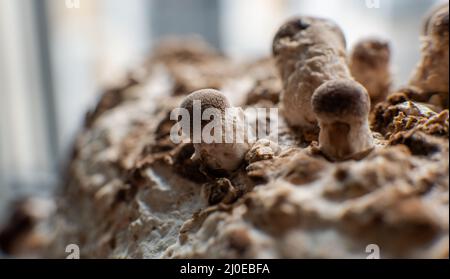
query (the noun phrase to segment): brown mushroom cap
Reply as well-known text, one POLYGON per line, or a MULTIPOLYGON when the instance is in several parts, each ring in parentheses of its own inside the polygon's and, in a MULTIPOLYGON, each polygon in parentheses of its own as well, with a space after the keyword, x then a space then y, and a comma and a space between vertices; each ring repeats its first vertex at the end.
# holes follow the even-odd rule
POLYGON ((370 110, 370 99, 366 89, 361 85, 359 83, 352 80, 332 80, 321 85, 313 94, 312 101, 313 111, 321 121, 340 122, 345 122, 351 124, 350 122, 357 122, 366 121, 370 110))
POLYGON ((449 6, 447 2, 443 4, 438 6, 432 9, 429 13, 425 20, 423 30, 423 35, 429 35, 441 37, 447 35, 448 38, 449 26, 449 6))
POLYGON ((220 110, 224 113, 225 109, 231 107, 231 106, 228 100, 220 91, 213 89, 202 89, 192 93, 185 98, 181 104, 180 107, 188 110, 192 116, 194 101, 201 101, 201 113, 203 113, 206 109, 211 108, 215 108, 220 110))
POLYGON ((344 34, 340 27, 333 21, 321 18, 312 17, 304 16, 299 17, 295 17, 289 20, 280 27, 274 37, 272 47, 272 51, 274 56, 278 55, 282 49, 284 45, 289 45, 290 42, 298 40, 306 36, 311 36, 314 32, 318 32, 322 28, 328 28, 337 34, 339 34, 344 46, 346 45, 346 42, 344 34))
POLYGON ((366 64, 373 67, 379 65, 384 65, 389 62, 391 54, 389 42, 385 40, 377 38, 369 38, 362 40, 354 46, 352 54, 352 59, 355 59, 362 63, 366 64))
MULTIPOLYGON (((194 114, 193 115, 194 105, 194 101, 201 101, 200 118, 204 111, 209 108, 218 109, 223 117, 226 108, 230 108, 231 106, 228 100, 220 91, 213 89, 202 89, 192 93, 185 98, 181 104, 180 107, 188 110, 190 117, 190 122, 191 128, 193 128, 194 114)), ((201 126, 202 128, 211 121, 201 119, 201 126)), ((221 116, 216 115, 216 119, 221 116)))

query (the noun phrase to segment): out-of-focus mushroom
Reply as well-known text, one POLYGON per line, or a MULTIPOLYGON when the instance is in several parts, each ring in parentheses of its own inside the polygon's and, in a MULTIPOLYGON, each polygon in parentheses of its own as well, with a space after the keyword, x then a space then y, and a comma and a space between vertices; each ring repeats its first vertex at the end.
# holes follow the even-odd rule
POLYGON ((421 59, 414 72, 410 81, 410 86, 418 88, 424 94, 437 93, 428 101, 432 104, 444 108, 448 108, 449 73, 449 4, 445 3, 433 9, 425 21, 423 29, 422 40, 422 54, 421 59))
POLYGON ((304 131, 317 131, 317 120, 311 105, 311 99, 315 90, 326 81, 340 79, 351 79, 350 71, 346 63, 346 44, 343 32, 334 22, 324 19, 312 17, 297 17, 288 21, 280 27, 273 40, 273 53, 278 71, 283 83, 283 91, 281 95, 281 106, 283 114, 290 126, 300 128, 304 131))
POLYGON ((389 92, 392 81, 390 69, 390 61, 391 53, 388 41, 375 38, 369 38, 359 41, 354 47, 350 59, 350 67, 353 77, 367 89, 371 100, 372 108, 378 103, 384 101, 389 92))

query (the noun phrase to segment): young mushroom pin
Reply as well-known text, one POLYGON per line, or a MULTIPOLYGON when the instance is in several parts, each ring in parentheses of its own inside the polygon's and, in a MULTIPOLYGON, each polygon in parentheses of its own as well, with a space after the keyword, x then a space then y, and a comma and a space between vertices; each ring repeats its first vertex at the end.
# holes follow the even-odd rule
POLYGON ((319 148, 324 155, 331 160, 336 161, 340 161, 350 159, 357 159, 366 154, 373 148, 373 141, 368 122, 368 117, 370 109, 370 101, 369 96, 365 88, 355 81, 349 80, 335 80, 323 84, 315 91, 312 100, 312 106, 319 122, 320 129, 319 140, 319 148))
POLYGON ((233 108, 227 98, 219 91, 212 89, 203 89, 194 92, 187 96, 179 107, 188 110, 190 117, 190 137, 195 149, 192 160, 200 160, 208 169, 214 170, 230 172, 237 169, 242 163, 246 154, 250 148, 249 138, 245 128, 243 111, 239 108, 233 108))
POLYGON ((278 71, 283 83, 283 90, 280 101, 283 115, 290 126, 299 128, 304 131, 317 131, 317 120, 311 106, 311 99, 315 90, 326 81, 340 79, 352 79, 349 69, 346 63, 346 43, 342 30, 333 22, 325 19, 310 17, 297 17, 290 20, 280 27, 273 40, 273 53, 278 71))

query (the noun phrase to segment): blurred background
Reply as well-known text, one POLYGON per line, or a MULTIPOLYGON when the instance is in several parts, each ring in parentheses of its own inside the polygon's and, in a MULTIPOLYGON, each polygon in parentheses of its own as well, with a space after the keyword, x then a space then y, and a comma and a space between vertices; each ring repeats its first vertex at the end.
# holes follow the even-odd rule
POLYGON ((158 40, 167 35, 197 34, 229 56, 236 59, 251 59, 270 55, 271 41, 276 30, 290 15, 307 14, 334 19, 346 33, 349 48, 360 38, 374 36, 389 39, 393 52, 393 69, 396 86, 406 83, 411 71, 418 60, 420 51, 419 36, 422 19, 428 9, 441 0, 0 0, 0 221, 9 202, 17 197, 30 194, 43 196, 50 195, 57 185, 75 134, 81 125, 86 111, 95 104, 103 86, 143 61, 158 40))

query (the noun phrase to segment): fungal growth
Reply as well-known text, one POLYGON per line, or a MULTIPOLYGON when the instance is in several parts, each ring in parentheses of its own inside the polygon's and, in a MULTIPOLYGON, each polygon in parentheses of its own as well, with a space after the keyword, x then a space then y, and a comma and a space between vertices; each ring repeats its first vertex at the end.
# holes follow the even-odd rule
POLYGON ((190 131, 189 135, 195 149, 192 160, 199 160, 209 169, 213 170, 230 172, 237 169, 243 162, 246 154, 250 148, 250 144, 251 138, 245 125, 244 116, 244 112, 239 108, 233 108, 227 98, 219 91, 212 89, 203 89, 194 92, 187 96, 179 107, 188 110, 190 121, 190 131))
POLYGON ((355 81, 347 80, 337 80, 327 82, 320 86, 314 93, 312 100, 312 106, 318 120, 320 128, 319 141, 319 147, 323 154, 331 160, 338 161, 357 158, 366 154, 373 148, 373 141, 368 121, 368 117, 370 110, 370 101, 369 96, 365 88, 355 81))
POLYGON ((359 41, 354 47, 350 59, 350 69, 354 78, 366 88, 369 94, 373 108, 378 103, 384 101, 389 93, 390 87, 392 82, 390 68, 390 62, 391 52, 389 44, 387 41, 375 38, 370 38, 359 41))
POLYGON ((298 17, 290 20, 280 27, 273 40, 273 53, 278 71, 283 83, 283 91, 281 95, 281 108, 284 116, 290 126, 299 128, 304 131, 312 131, 317 130, 317 120, 311 106, 311 98, 315 90, 326 81, 340 79, 351 79, 350 71, 346 63, 346 44, 343 32, 334 22, 324 19, 312 17, 298 17))
MULTIPOLYGON (((80 130, 75 139, 71 158, 55 197, 57 211, 42 219, 34 217, 39 208, 32 206, 13 214, 0 234, 0 253, 8 252, 7 257, 26 257, 65 258, 68 243, 81 244, 82 258, 217 258, 226 259, 293 258, 375 258, 379 247, 383 258, 449 258, 449 110, 439 112, 430 107, 428 94, 422 94, 412 86, 393 92, 371 112, 370 132, 368 120, 373 89, 354 79, 346 65, 344 36, 336 25, 326 20, 304 17, 287 22, 278 32, 273 45, 275 58, 238 62, 182 40, 167 46, 147 60, 145 77, 137 78, 132 88, 119 86, 112 96, 106 91, 97 107, 95 123, 80 130), (306 133, 277 118, 283 82, 285 115, 290 124, 313 127, 314 132, 306 133), (230 133, 245 129, 259 140, 235 141, 230 133), (33 255, 16 254, 19 250, 28 252, 40 234, 47 239, 33 255), (245 110, 233 108, 232 95, 245 110), (223 95, 216 90, 200 88, 224 88, 223 95)), ((362 47, 365 55, 379 55, 377 45, 367 44, 362 47)), ((357 27, 359 18, 343 12, 352 25, 350 29, 357 27)), ((250 268, 236 266, 236 274, 249 273, 250 268)), ((349 1, 347 8, 357 1, 349 1)), ((370 74, 376 79, 376 71, 370 74)))
POLYGON ((425 21, 423 29, 422 40, 422 56, 420 62, 416 68, 410 81, 410 85, 416 88, 424 94, 436 93, 433 99, 429 100, 433 105, 437 105, 443 108, 448 108, 449 68, 449 9, 448 2, 433 9, 425 21))

